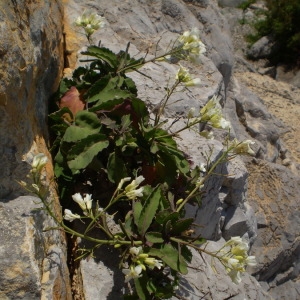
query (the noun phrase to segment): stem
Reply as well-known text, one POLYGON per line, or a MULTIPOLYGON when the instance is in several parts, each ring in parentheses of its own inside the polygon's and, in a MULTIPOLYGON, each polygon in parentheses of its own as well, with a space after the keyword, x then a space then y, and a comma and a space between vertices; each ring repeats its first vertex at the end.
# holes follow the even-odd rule
POLYGON ((216 255, 216 253, 212 252, 206 250, 201 248, 194 245, 189 242, 186 242, 176 238, 172 237, 169 239, 180 244, 183 244, 191 247, 198 251, 202 252, 211 256, 215 258, 219 259, 219 256, 216 255))
POLYGON ((182 48, 175 48, 164 54, 160 55, 148 60, 144 60, 135 64, 135 65, 126 66, 117 71, 117 73, 125 72, 126 70, 131 69, 137 68, 151 62, 156 62, 154 61, 160 60, 166 57, 166 56, 176 54, 181 52, 182 50, 182 48))
POLYGON ((228 153, 231 149, 227 149, 221 156, 212 166, 207 173, 205 177, 200 180, 200 181, 192 191, 184 200, 178 207, 176 211, 179 212, 184 206, 194 195, 199 189, 199 188, 212 173, 219 164, 222 163, 222 162, 227 155, 228 153))

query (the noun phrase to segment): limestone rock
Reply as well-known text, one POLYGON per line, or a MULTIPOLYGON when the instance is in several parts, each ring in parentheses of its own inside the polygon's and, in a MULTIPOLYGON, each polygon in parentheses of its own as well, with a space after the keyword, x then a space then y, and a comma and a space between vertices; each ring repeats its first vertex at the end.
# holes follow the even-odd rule
MULTIPOLYGON (((0 50, 1 65, 0 70, 0 167, 1 171, 0 186, 1 232, 1 260, 0 267, 1 299, 71 299, 64 235, 59 231, 42 232, 47 227, 53 226, 50 217, 46 216, 41 212, 33 212, 37 199, 30 196, 18 197, 28 194, 16 181, 28 181, 27 177, 32 159, 35 154, 42 152, 49 156, 47 148, 48 133, 47 122, 48 99, 57 88, 63 68, 63 42, 62 27, 63 7, 61 1, 57 0, 45 1, 1 1, 0 6, 0 31, 1 35, 0 50)), ((60 207, 54 192, 54 187, 50 186, 54 212, 60 215, 60 207)), ((53 179, 52 168, 48 163, 45 176, 48 183, 53 179)))
POLYGON ((63 236, 58 232, 49 231, 43 234, 44 229, 55 226, 52 220, 40 210, 41 205, 38 198, 30 196, 22 196, 15 199, 0 203, 1 224, 0 239, 1 237, 0 260, 0 278, 1 286, 0 299, 26 299, 30 300, 45 299, 71 299, 71 295, 69 285, 68 270, 66 264, 66 253, 63 246, 63 236))
POLYGON ((258 59, 267 58, 275 52, 277 47, 275 42, 270 37, 266 36, 265 36, 261 38, 256 42, 248 49, 247 54, 251 59, 258 59))
POLYGON ((218 2, 220 6, 225 7, 237 7, 247 1, 245 0, 219 0, 218 2))
POLYGON ((254 273, 258 280, 265 282, 264 286, 275 299, 293 298, 293 293, 298 298, 300 272, 299 267, 300 251, 299 236, 300 216, 298 199, 300 182, 299 176, 295 176, 290 170, 283 166, 263 161, 257 161, 256 163, 248 164, 249 174, 249 197, 256 214, 259 216, 257 238, 252 246, 253 255, 256 255, 259 264, 254 273), (284 288, 289 286, 289 291, 284 288))

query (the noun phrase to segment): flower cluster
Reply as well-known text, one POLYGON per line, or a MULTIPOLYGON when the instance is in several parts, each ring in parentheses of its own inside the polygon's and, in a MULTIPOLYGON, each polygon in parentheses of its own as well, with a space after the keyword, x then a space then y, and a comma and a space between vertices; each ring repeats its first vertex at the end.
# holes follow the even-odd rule
MULTIPOLYGON (((83 213, 85 216, 89 216, 91 212, 92 206, 92 195, 90 194, 86 194, 83 198, 80 193, 75 193, 77 194, 72 195, 72 199, 78 204, 83 211, 83 213)), ((75 220, 76 219, 80 219, 80 216, 77 214, 73 214, 70 209, 65 209, 64 212, 64 219, 69 221, 71 222, 75 220)))
POLYGON ((76 19, 75 24, 76 26, 81 27, 84 29, 85 33, 88 38, 97 30, 104 27, 105 25, 105 18, 102 17, 95 13, 93 13, 89 11, 84 11, 83 14, 76 19))
POLYGON ((149 256, 147 253, 143 253, 142 247, 132 247, 129 249, 129 253, 131 257, 132 264, 129 268, 125 268, 121 270, 125 276, 125 282, 127 282, 131 280, 132 279, 137 278, 142 276, 141 274, 144 269, 144 271, 146 270, 146 266, 150 269, 158 268, 159 270, 163 266, 162 261, 161 261, 149 256))
POLYGON ((228 143, 228 148, 233 149, 230 151, 234 154, 243 155, 253 155, 256 153, 251 149, 250 145, 254 144, 256 143, 250 140, 246 140, 242 142, 240 142, 236 139, 234 139, 228 143))
POLYGON ((188 59, 194 62, 199 62, 199 60, 202 54, 206 52, 206 50, 205 45, 201 42, 200 38, 200 34, 199 29, 195 28, 190 31, 186 31, 178 38, 175 46, 182 49, 182 55, 186 57, 188 59))
POLYGON ((231 127, 229 122, 225 120, 222 114, 222 110, 221 106, 219 102, 219 98, 218 97, 214 95, 200 111, 201 121, 202 122, 206 123, 206 122, 210 123, 213 127, 218 128, 228 129, 231 127))
POLYGON ((192 78, 187 68, 184 67, 180 65, 180 67, 176 75, 176 80, 177 80, 182 83, 187 87, 192 86, 199 86, 201 82, 200 78, 192 79, 192 78))
POLYGON ((240 237, 233 237, 228 241, 224 245, 218 252, 222 255, 218 257, 224 265, 228 274, 231 278, 233 282, 237 284, 241 282, 241 278, 240 276, 241 272, 245 272, 245 266, 255 266, 256 264, 255 256, 248 256, 249 244, 240 237))
POLYGON ((43 167, 45 166, 48 161, 48 159, 46 155, 42 153, 38 153, 40 154, 35 155, 33 159, 32 166, 32 172, 40 172, 43 167))
MULTIPOLYGON (((143 195, 144 186, 137 189, 137 188, 140 184, 145 178, 142 176, 138 176, 136 179, 132 180, 132 182, 125 187, 125 194, 127 198, 131 200, 135 200, 138 197, 142 197, 143 195)), ((122 182, 128 181, 132 178, 128 177, 123 179, 122 179, 119 185, 119 187, 122 182)))

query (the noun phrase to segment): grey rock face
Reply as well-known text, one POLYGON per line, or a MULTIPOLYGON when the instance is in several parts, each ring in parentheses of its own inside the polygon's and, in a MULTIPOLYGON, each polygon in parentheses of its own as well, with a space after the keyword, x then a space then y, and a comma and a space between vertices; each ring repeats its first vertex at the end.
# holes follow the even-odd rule
POLYGON ((248 164, 249 174, 249 195, 253 207, 258 218, 258 227, 257 238, 254 243, 252 248, 253 254, 258 258, 258 265, 255 269, 254 275, 259 281, 264 282, 264 288, 276 299, 297 299, 299 296, 299 281, 300 271, 299 267, 300 251, 299 237, 300 217, 298 198, 300 182, 300 178, 284 167, 273 163, 258 161, 257 164, 248 164))
POLYGON ((271 37, 265 36, 261 38, 251 46, 247 52, 247 56, 248 54, 249 58, 256 59, 260 59, 269 57, 272 54, 276 51, 276 42, 275 44, 271 37))
MULTIPOLYGON (((40 299, 71 299, 69 276, 67 265, 64 235, 57 231, 42 232, 46 228, 54 225, 49 218, 41 212, 32 212, 38 199, 29 196, 17 197, 21 195, 28 194, 16 181, 27 181, 29 166, 34 154, 39 152, 48 153, 46 145, 48 137, 47 118, 48 99, 57 87, 60 77, 63 65, 62 5, 60 1, 53 0, 40 2, 34 1, 1 1, 0 6, 0 57, 1 61, 0 74, 0 165, 1 172, 0 181, 0 212, 1 216, 0 245, 0 299, 23 299, 27 300, 40 299)), ((51 182, 51 166, 47 166, 47 181, 51 182)), ((58 206, 56 197, 52 202, 58 206)), ((59 214, 60 210, 56 208, 55 212, 59 214)))
POLYGON ((0 251, 0 280, 1 284, 0 295, 0 299, 22 299, 29 300, 46 299, 50 300, 55 299, 71 299, 71 295, 69 285, 68 270, 66 264, 66 253, 63 246, 63 236, 58 232, 49 231, 43 234, 44 229, 55 225, 52 220, 41 211, 36 209, 41 208, 38 198, 30 196, 22 196, 10 201, 0 203, 1 228, 0 233, 1 244, 0 251))
POLYGON ((220 6, 225 7, 237 7, 243 3, 247 1, 245 0, 219 0, 218 2, 220 6))
POLYGON ((1 1, 0 6, 0 21, 1 43, 0 51, 1 63, 0 76, 1 80, 0 87, 0 167, 2 174, 0 185, 0 198, 12 198, 22 192, 15 180, 24 180, 29 168, 24 161, 31 159, 32 153, 36 148, 35 142, 42 149, 43 140, 35 137, 47 136, 47 100, 57 87, 59 79, 57 75, 62 71, 63 46, 62 42, 62 4, 58 1, 44 1, 43 5, 37 7, 33 4, 29 4, 13 1, 1 1))

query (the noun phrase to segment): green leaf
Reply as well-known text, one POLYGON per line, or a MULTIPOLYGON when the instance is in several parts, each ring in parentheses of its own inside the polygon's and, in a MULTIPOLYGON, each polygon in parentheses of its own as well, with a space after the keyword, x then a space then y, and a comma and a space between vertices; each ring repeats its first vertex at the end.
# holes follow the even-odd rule
POLYGON ((128 91, 117 88, 115 89, 109 90, 105 90, 99 93, 92 98, 91 98, 94 102, 97 101, 91 109, 91 111, 94 111, 102 109, 107 109, 111 108, 117 104, 121 103, 123 102, 119 100, 123 100, 132 96, 132 94, 128 91))
POLYGON ((82 52, 83 55, 87 55, 95 57, 104 61, 112 68, 117 69, 118 65, 118 59, 116 55, 110 50, 106 48, 102 47, 101 48, 96 46, 89 46, 87 50, 88 51, 82 52))
POLYGON ((139 300, 148 300, 150 299, 150 295, 147 288, 147 282, 148 282, 146 274, 143 274, 143 276, 138 278, 136 278, 134 279, 135 287, 137 293, 139 297, 139 300))
POLYGON ((149 253, 148 251, 149 256, 154 256, 159 258, 164 262, 171 268, 174 270, 183 274, 187 274, 188 273, 187 268, 187 264, 184 259, 179 253, 177 249, 176 249, 170 244, 164 244, 160 249, 154 248, 150 248, 149 253))
POLYGON ((128 78, 125 78, 124 82, 127 88, 132 94, 137 95, 137 88, 135 83, 131 78, 127 77, 128 78))
POLYGON ((162 233, 158 232, 147 232, 145 236, 148 242, 155 243, 163 243, 164 241, 163 236, 162 238, 162 233))
POLYGON ((65 123, 63 119, 63 117, 65 114, 69 114, 72 118, 73 116, 73 115, 69 108, 65 107, 64 107, 59 110, 55 112, 50 114, 49 117, 52 120, 57 123, 62 123, 66 124, 65 123))
POLYGON ((95 156, 104 149, 108 147, 109 143, 104 135, 100 134, 95 134, 87 137, 81 140, 74 145, 68 153, 67 160, 68 158, 68 165, 74 174, 79 170, 87 167, 92 161, 95 156))
POLYGON ((80 127, 85 128, 91 129, 92 130, 96 130, 101 128, 101 123, 98 117, 95 113, 84 110, 78 112, 75 117, 75 124, 80 127))
POLYGON ((193 255, 192 253, 186 245, 183 245, 181 248, 181 254, 187 262, 191 263, 193 255))
POLYGON ((109 156, 108 160, 107 169, 108 177, 111 182, 116 183, 117 183, 122 179, 126 177, 127 177, 127 171, 126 166, 124 162, 121 158, 120 155, 116 154, 116 152, 112 152, 109 156))
POLYGON ((161 198, 161 190, 160 186, 157 186, 148 197, 145 202, 143 206, 143 208, 141 212, 138 224, 138 230, 141 235, 144 236, 147 230, 151 224, 156 214, 156 212, 159 206, 161 198))
POLYGON ((179 235, 185 231, 189 229, 190 229, 190 227, 194 221, 194 219, 192 218, 186 218, 188 219, 183 219, 179 220, 174 224, 173 225, 172 230, 172 234, 177 235, 179 235))
POLYGON ((140 201, 134 201, 133 204, 133 210, 134 224, 135 222, 136 226, 138 226, 141 213, 143 207, 140 201))
MULTIPOLYGON (((166 210, 159 211, 156 216, 155 220, 157 223, 162 225, 167 217, 173 212, 169 209, 164 209, 166 210)), ((177 213, 178 215, 179 218, 179 213, 177 213)))
MULTIPOLYGON (((83 128, 75 126, 72 126, 68 127, 64 135, 62 140, 63 142, 72 143, 77 142, 81 140, 86 139, 88 136, 97 134, 99 131, 99 129, 96 129, 92 130, 89 128, 83 128)), ((68 147, 70 147, 69 144, 68 147)))

